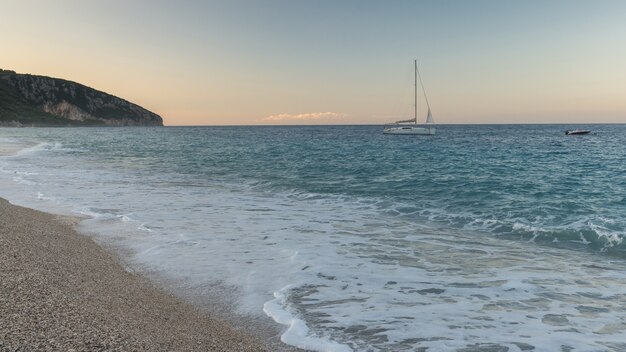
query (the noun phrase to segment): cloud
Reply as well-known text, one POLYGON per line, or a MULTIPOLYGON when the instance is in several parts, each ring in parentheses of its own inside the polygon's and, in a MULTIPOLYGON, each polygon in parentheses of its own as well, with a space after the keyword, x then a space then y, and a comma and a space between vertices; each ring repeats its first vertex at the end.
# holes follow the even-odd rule
POLYGON ((329 119, 333 119, 342 118, 348 115, 344 113, 332 112, 317 112, 315 113, 287 114, 285 113, 281 114, 271 115, 261 119, 261 121, 277 121, 300 120, 310 120, 329 119))

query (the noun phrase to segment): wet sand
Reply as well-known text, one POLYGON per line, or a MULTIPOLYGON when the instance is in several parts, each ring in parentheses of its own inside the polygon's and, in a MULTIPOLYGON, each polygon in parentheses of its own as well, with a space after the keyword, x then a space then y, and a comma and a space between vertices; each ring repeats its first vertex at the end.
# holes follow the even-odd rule
POLYGON ((215 318, 153 285, 149 280, 125 270, 115 257, 88 237, 77 233, 68 219, 22 207, 15 206, 0 198, 0 351, 48 351, 53 350, 72 351, 268 351, 276 349, 265 342, 234 328, 226 322, 215 318))

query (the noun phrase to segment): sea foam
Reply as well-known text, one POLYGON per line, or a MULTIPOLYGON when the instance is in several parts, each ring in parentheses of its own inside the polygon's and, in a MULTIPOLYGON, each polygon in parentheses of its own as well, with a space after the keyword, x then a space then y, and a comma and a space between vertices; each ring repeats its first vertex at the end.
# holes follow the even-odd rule
POLYGON ((454 351, 462 348, 524 350, 620 350, 624 327, 614 322, 625 318, 623 242, 624 214, 619 198, 594 192, 604 189, 623 190, 623 165, 609 164, 596 174, 592 167, 596 159, 623 150, 570 139, 555 145, 545 130, 537 130, 532 145, 516 139, 518 130, 479 128, 469 136, 451 127, 447 133, 455 138, 389 139, 370 126, 354 128, 301 128, 65 129, 2 130, 13 141, 23 141, 30 149, 0 158, 0 195, 16 203, 53 212, 66 212, 87 216, 77 227, 101 241, 126 249, 129 263, 184 284, 186 294, 200 294, 217 285, 236 288, 237 295, 232 297, 236 314, 267 315, 283 326, 282 342, 313 350, 398 351, 426 348, 438 351, 454 351), (561 170, 566 162, 572 172, 582 162, 594 180, 572 177, 561 170), (575 159, 568 160, 569 151, 562 151, 554 161, 544 149, 566 146, 577 151, 575 159), (584 197, 569 191, 574 186, 584 197))

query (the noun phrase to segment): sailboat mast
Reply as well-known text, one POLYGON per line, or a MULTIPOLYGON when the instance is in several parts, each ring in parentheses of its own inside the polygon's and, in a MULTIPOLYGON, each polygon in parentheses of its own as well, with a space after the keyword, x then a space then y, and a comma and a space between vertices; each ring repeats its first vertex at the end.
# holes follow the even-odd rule
POLYGON ((416 73, 419 80, 422 91, 423 92, 425 101, 427 105, 428 110, 427 121, 425 122, 429 123, 433 123, 432 116, 430 111, 430 107, 428 99, 426 93, 421 76, 417 67, 417 64, 416 66, 416 73))
POLYGON ((416 125, 417 123, 417 116, 418 112, 417 99, 417 61, 415 58, 414 63, 414 89, 414 121, 416 125))

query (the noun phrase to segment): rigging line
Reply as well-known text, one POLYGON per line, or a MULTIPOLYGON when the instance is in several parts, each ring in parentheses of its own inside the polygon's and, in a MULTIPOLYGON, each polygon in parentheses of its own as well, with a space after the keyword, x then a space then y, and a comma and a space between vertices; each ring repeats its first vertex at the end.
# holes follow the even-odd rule
POLYGON ((425 90, 421 77, 418 66, 416 66, 416 69, 418 77, 420 84, 421 87, 425 98, 425 100, 427 104, 428 109, 430 109, 429 103, 425 90))

